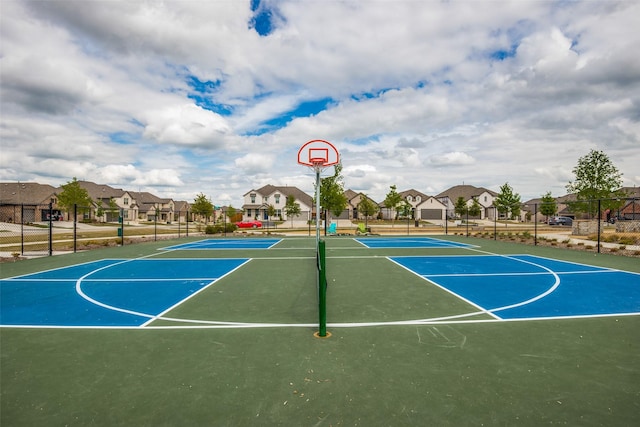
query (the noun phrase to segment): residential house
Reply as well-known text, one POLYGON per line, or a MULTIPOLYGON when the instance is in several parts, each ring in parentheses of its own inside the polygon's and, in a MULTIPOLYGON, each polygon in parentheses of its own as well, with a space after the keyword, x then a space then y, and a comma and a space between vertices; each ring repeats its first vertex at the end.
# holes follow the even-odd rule
POLYGON ((53 219, 62 219, 62 214, 57 205, 57 201, 56 188, 47 184, 12 182, 0 183, 0 222, 29 223, 49 220, 50 214, 53 219))
POLYGON ((243 220, 257 219, 261 220, 274 219, 283 220, 292 219, 287 217, 285 210, 287 196, 294 196, 295 202, 299 204, 301 212, 294 219, 309 221, 313 216, 314 203, 313 198, 296 187, 266 185, 258 189, 251 190, 243 195, 244 202, 242 206, 243 214, 243 220), (269 218, 268 211, 271 205, 275 210, 275 218, 269 218))
POLYGON ((347 205, 345 209, 336 219, 355 220, 364 220, 365 218, 363 214, 358 211, 358 204, 362 201, 363 197, 367 197, 375 206, 379 204, 361 192, 356 192, 350 189, 344 191, 344 195, 347 201, 347 205))
POLYGON ((148 192, 130 192, 131 195, 138 210, 138 220, 143 221, 155 221, 169 224, 174 220, 175 214, 175 204, 173 200, 169 198, 161 198, 148 192))
POLYGON ((435 196, 446 208, 448 218, 455 217, 455 204, 461 196, 464 200, 468 207, 471 207, 475 199, 481 207, 481 213, 478 219, 494 219, 496 212, 493 203, 498 194, 495 192, 482 187, 477 187, 470 185, 457 185, 446 190, 435 196))
POLYGON ((173 222, 184 223, 191 221, 190 214, 191 216, 190 209, 190 204, 185 201, 174 201, 174 213, 173 222))
POLYGON ((399 193, 406 202, 410 205, 412 210, 411 217, 417 221, 431 221, 438 222, 445 221, 447 206, 435 197, 429 196, 414 189, 410 189, 399 193))
MULTIPOLYGON (((89 181, 77 181, 80 187, 84 189, 93 202, 93 205, 87 210, 82 210, 77 213, 83 217, 79 219, 87 219, 94 218, 100 222, 117 222, 121 215, 124 222, 136 222, 138 214, 137 206, 131 193, 122 189, 113 188, 107 185, 94 183, 89 181)), ((63 190, 59 187, 58 192, 63 190)))

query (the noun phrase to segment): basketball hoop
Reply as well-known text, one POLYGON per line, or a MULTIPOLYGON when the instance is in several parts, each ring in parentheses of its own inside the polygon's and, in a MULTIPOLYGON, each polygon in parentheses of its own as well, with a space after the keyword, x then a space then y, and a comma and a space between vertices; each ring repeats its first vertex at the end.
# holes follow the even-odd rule
POLYGON ((336 148, 330 142, 323 140, 311 140, 303 145, 298 152, 298 163, 305 166, 312 168, 315 172, 316 181, 315 186, 316 224, 316 244, 318 244, 320 232, 319 230, 320 216, 320 185, 321 183, 320 174, 323 170, 332 165, 338 164, 340 160, 339 154, 336 148))
POLYGON ((330 142, 323 140, 313 140, 304 144, 298 151, 298 163, 305 166, 311 167, 315 170, 321 170, 329 166, 339 163, 339 154, 336 148, 330 142))

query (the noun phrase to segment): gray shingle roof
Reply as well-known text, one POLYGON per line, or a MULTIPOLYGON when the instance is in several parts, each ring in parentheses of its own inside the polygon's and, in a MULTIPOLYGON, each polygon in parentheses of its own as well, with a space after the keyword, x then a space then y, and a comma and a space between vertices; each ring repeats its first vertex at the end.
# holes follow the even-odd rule
POLYGON ((31 204, 29 205, 49 203, 51 197, 55 195, 58 191, 55 187, 45 184, 13 182, 6 182, 4 183, 0 183, 0 203, 5 204, 19 205, 20 204, 31 204))

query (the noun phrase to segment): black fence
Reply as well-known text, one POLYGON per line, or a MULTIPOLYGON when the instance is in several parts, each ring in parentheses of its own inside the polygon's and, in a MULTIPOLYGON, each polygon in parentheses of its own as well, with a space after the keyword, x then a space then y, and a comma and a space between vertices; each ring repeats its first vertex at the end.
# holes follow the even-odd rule
POLYGON ((508 212, 500 212, 493 206, 484 210, 480 216, 471 217, 467 214, 447 211, 448 221, 444 222, 445 234, 460 234, 523 242, 531 240, 534 245, 541 243, 553 246, 574 247, 580 249, 593 250, 599 253, 604 249, 608 252, 631 252, 635 255, 640 254, 640 199, 636 198, 595 199, 594 200, 557 202, 553 204, 537 203, 522 206, 521 211, 517 218, 511 217, 508 212))
POLYGON ((204 226, 190 221, 190 211, 160 212, 156 215, 133 218, 127 218, 125 209, 107 209, 99 211, 89 207, 75 206, 67 212, 58 209, 52 202, 48 204, 22 204, 18 205, 0 204, 0 251, 3 257, 11 256, 15 258, 53 255, 55 251, 66 252, 82 250, 105 246, 121 246, 139 241, 154 241, 159 239, 187 237, 204 231, 204 226))
MULTIPOLYGON (((406 234, 423 234, 427 231, 512 241, 574 248, 586 250, 640 254, 640 198, 619 198, 575 202, 557 203, 552 214, 546 215, 547 206, 542 203, 523 205, 520 214, 516 219, 510 218, 508 213, 499 213, 495 207, 484 208, 480 214, 472 216, 467 213, 457 213, 452 210, 441 213, 440 219, 428 219, 416 220, 413 216, 396 219, 390 233, 401 234, 406 226, 406 234)), ((127 211, 120 209, 107 209, 98 212, 95 208, 76 206, 69 212, 63 212, 50 203, 37 205, 23 204, 18 205, 0 204, 0 251, 3 257, 46 256, 58 251, 64 252, 84 250, 104 246, 126 245, 139 241, 154 241, 159 239, 187 237, 191 235, 207 233, 214 223, 193 222, 189 211, 164 211, 159 209, 152 214, 130 218, 127 211)), ((222 225, 219 229, 225 234, 234 230, 222 225)), ((369 224, 375 234, 377 225, 369 224)), ((224 223, 228 222, 225 217, 220 219, 224 223)))

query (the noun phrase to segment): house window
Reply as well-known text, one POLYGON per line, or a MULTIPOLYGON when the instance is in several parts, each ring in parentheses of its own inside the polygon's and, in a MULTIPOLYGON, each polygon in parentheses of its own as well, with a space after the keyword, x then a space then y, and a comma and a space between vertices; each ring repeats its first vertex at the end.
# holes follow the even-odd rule
POLYGON ((276 212, 276 217, 282 217, 282 211, 281 209, 277 209, 276 212))
POLYGON ((251 209, 247 209, 247 213, 246 211, 247 217, 251 217, 251 209))
POLYGON ((487 202, 487 197, 485 194, 484 198, 484 202, 487 202))
POLYGON ((268 203, 268 196, 264 197, 266 196, 263 196, 262 201, 264 203, 268 203))
POLYGON ((419 196, 416 197, 416 202, 420 203, 419 202, 421 201, 421 197, 419 196))
POLYGON ((413 201, 412 200, 412 198, 410 195, 406 197, 406 200, 409 202, 413 201))
POLYGON ((124 198, 123 202, 125 206, 129 204, 129 200, 128 198, 124 198))
POLYGON ((280 203, 280 194, 275 194, 275 203, 278 204, 280 203))
POLYGON ((254 204, 256 203, 256 195, 257 194, 253 193, 251 194, 250 195, 251 203, 254 204))

